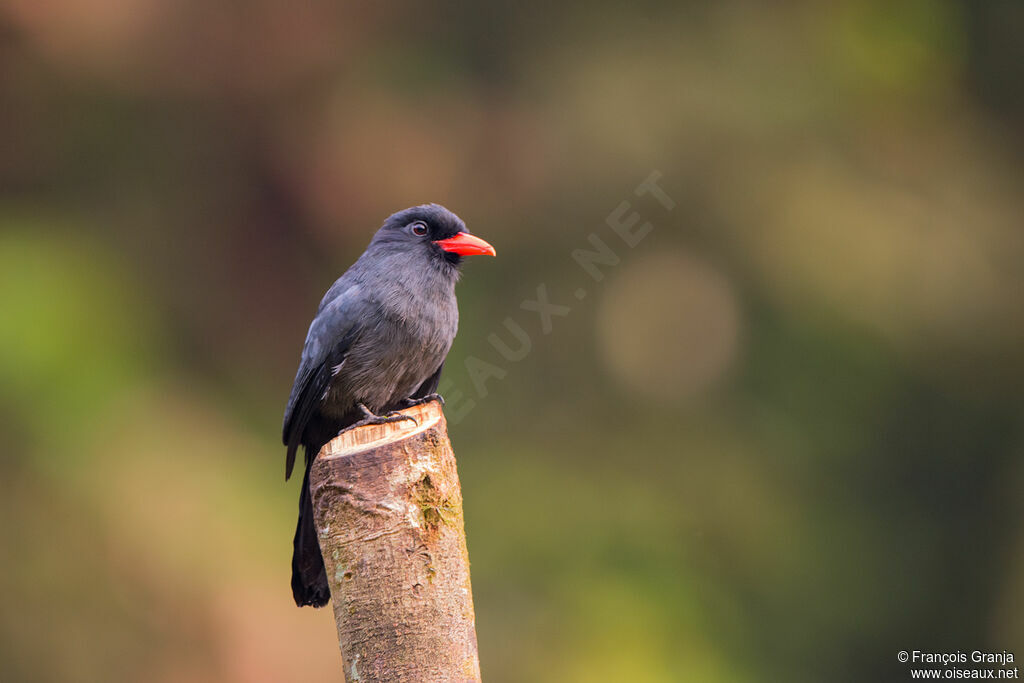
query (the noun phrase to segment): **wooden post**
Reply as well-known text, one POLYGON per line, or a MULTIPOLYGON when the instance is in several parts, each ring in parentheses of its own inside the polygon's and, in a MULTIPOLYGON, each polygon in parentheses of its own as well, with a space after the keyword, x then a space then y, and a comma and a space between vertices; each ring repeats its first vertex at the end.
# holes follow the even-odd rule
POLYGON ((468 557, 464 531, 461 489, 441 407, 436 401, 402 411, 418 420, 363 426, 343 433, 324 446, 314 463, 309 481, 321 550, 325 560, 346 681, 480 681, 480 676, 468 557))

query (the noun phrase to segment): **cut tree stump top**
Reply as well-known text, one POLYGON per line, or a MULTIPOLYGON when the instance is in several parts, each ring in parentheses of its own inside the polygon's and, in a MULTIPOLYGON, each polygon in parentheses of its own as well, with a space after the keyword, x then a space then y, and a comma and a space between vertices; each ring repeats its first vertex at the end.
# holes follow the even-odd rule
POLYGON ((320 453, 320 458, 333 458, 349 456, 355 453, 380 447, 399 440, 413 436, 434 426, 443 417, 439 401, 431 401, 424 404, 417 405, 399 412, 404 415, 409 415, 417 420, 418 425, 409 420, 404 420, 380 424, 373 424, 357 427, 344 432, 324 446, 320 453))

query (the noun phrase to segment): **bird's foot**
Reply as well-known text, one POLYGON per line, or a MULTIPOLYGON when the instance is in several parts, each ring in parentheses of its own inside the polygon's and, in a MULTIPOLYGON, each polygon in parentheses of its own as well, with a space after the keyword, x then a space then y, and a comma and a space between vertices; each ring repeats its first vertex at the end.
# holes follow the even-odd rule
POLYGON ((364 404, 358 402, 357 407, 364 417, 357 422, 350 425, 339 431, 339 435, 354 428, 369 425, 377 425, 410 420, 418 427, 418 422, 414 417, 395 411, 390 412, 383 415, 378 415, 369 410, 364 404))
POLYGON ((433 393, 414 399, 412 398, 403 399, 402 404, 404 408, 408 408, 424 404, 435 400, 439 402, 443 408, 445 404, 445 400, 439 393, 433 393))

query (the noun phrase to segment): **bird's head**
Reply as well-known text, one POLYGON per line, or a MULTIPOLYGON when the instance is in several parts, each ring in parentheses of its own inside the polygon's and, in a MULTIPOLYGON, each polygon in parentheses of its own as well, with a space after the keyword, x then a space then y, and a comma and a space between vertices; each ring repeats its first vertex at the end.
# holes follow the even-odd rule
POLYGON ((391 251, 405 252, 411 255, 424 256, 436 264, 453 268, 458 266, 465 255, 496 255, 495 249, 486 241, 470 234, 460 218, 444 207, 437 204, 427 204, 414 207, 395 213, 386 220, 374 238, 373 244, 391 251))

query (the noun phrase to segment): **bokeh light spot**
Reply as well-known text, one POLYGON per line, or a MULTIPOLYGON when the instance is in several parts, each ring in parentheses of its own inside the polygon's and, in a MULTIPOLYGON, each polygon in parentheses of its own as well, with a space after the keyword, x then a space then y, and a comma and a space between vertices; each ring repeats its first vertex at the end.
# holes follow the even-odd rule
POLYGON ((729 369, 737 353, 740 319, 737 301, 730 283, 717 269, 682 251, 639 258, 628 264, 620 275, 612 281, 601 307, 599 319, 599 339, 605 365, 618 380, 633 392, 653 398, 674 399, 696 395, 716 383, 729 369))

